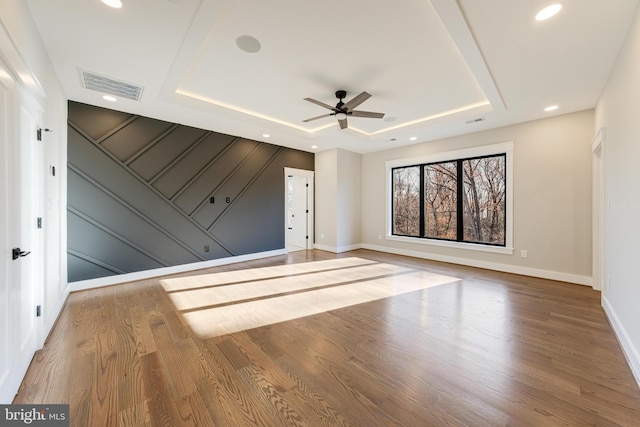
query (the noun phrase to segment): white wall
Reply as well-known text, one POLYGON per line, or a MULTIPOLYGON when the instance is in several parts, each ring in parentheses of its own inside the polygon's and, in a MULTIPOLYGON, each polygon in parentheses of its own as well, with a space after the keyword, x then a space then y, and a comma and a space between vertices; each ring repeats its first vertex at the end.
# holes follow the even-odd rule
MULTIPOLYGON (((44 188, 45 199, 43 203, 46 208, 43 219, 45 235, 45 281, 42 285, 43 325, 40 339, 44 339, 54 323, 67 295, 66 258, 66 181, 67 102, 35 25, 31 17, 26 0, 0 0, 0 24, 11 39, 21 59, 17 60, 8 49, 0 53, 11 68, 26 67, 20 70, 25 71, 36 79, 44 93, 39 93, 27 85, 27 89, 36 97, 44 110, 42 126, 53 131, 43 134, 43 144, 45 145, 44 162, 48 169, 45 181, 41 184, 44 188), (55 178, 49 172, 51 166, 55 166, 56 172, 55 178)), ((9 173, 19 173, 14 170, 9 173)))
POLYGON ((349 151, 337 149, 338 174, 337 185, 337 218, 339 219, 337 225, 337 242, 338 252, 359 248, 361 241, 361 155, 349 151))
POLYGON ((320 249, 334 251, 337 246, 337 185, 338 173, 337 150, 328 150, 316 154, 314 167, 315 171, 315 246, 320 249))
POLYGON ((359 248, 361 240, 360 228, 361 214, 361 155, 341 149, 333 149, 315 154, 315 197, 316 201, 315 240, 315 248, 335 252, 341 252, 359 248))
POLYGON ((596 108, 595 130, 604 129, 604 201, 605 205, 604 248, 604 277, 603 304, 623 346, 637 380, 640 384, 640 281, 638 277, 638 263, 640 256, 638 245, 640 241, 640 142, 640 22, 640 10, 630 27, 627 37, 596 108))
POLYGON ((592 110, 580 112, 400 148, 391 150, 363 155, 362 177, 362 247, 433 259, 577 283, 591 285, 591 144, 593 137, 594 114, 592 110), (514 141, 514 255, 508 255, 385 240, 387 206, 385 161, 422 156, 440 152, 505 142, 514 141), (528 250, 528 258, 522 258, 520 254, 521 249, 528 250))

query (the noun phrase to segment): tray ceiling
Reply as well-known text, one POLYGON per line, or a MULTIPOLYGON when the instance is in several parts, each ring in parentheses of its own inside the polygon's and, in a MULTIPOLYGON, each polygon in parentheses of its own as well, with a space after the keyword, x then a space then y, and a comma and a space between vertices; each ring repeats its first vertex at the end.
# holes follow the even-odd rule
POLYGON ((27 0, 68 99, 310 151, 337 147, 357 152, 367 152, 585 109, 595 106, 637 5, 638 0, 613 0, 606 2, 564 0, 562 12, 547 22, 536 22, 533 16, 549 2, 533 0, 515 1, 503 0, 408 0, 374 3, 363 0, 311 2, 284 0, 235 2, 228 0, 124 0, 122 9, 111 9, 98 0, 27 0), (347 100, 365 90, 372 95, 359 109, 386 113, 384 119, 349 117, 349 129, 340 130, 334 116, 303 124, 302 120, 330 112, 303 99, 309 97, 333 106, 338 102, 333 93, 340 88, 348 91, 347 100), (81 72, 89 72, 144 88, 140 100, 119 99, 115 104, 102 99, 103 93, 82 87, 81 72), (561 107, 552 114, 542 111, 550 103, 561 107), (254 52, 247 52, 247 42, 258 41, 254 52))

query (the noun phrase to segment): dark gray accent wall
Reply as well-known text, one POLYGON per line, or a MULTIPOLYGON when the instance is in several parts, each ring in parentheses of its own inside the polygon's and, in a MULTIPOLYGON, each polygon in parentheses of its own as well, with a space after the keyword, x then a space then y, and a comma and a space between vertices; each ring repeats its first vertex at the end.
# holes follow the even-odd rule
POLYGON ((68 278, 70 282, 284 248, 284 167, 314 170, 314 154, 255 141, 69 101, 68 125, 68 278))

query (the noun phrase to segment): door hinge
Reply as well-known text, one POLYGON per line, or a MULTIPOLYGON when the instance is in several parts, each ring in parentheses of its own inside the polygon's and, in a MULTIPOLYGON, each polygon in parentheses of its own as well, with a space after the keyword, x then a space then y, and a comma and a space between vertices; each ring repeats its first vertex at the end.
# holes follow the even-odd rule
POLYGON ((38 141, 42 141, 42 131, 44 130, 46 132, 51 132, 51 130, 47 128, 43 129, 42 128, 38 128, 37 131, 37 139, 38 141))
POLYGON ((307 182, 306 187, 309 187, 309 184, 307 182))
POLYGON ((42 219, 43 218, 39 217, 37 219, 37 227, 38 229, 42 229, 42 219))
POLYGON ((309 238, 309 236, 304 237, 308 240, 309 238))
POLYGON ((40 317, 41 315, 41 305, 37 305, 36 308, 36 317, 40 317))

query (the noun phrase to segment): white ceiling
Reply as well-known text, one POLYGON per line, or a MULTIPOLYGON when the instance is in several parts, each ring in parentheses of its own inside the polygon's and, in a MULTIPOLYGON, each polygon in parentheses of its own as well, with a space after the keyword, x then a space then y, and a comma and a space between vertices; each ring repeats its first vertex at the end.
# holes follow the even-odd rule
POLYGON ((621 46, 639 0, 559 0, 564 7, 556 17, 544 22, 535 21, 534 15, 551 1, 545 0, 399 0, 395 2, 262 0, 123 0, 123 9, 111 9, 98 0, 27 0, 68 99, 313 152, 337 147, 360 153, 370 152, 594 107, 621 46), (349 117, 349 129, 340 130, 334 116, 303 124, 303 120, 331 112, 304 100, 307 96, 329 105, 338 103, 334 93, 341 88, 349 92, 345 101, 365 90, 373 96, 356 109, 385 113, 385 119, 349 117), (143 87, 141 101, 119 99, 115 104, 102 99, 103 94, 83 87, 79 71, 87 71, 143 87), (236 45, 236 39, 246 34, 258 39, 262 50, 247 54, 236 45), (558 104, 555 112, 543 112, 546 105, 558 104), (467 124, 482 116, 485 121, 467 124))

